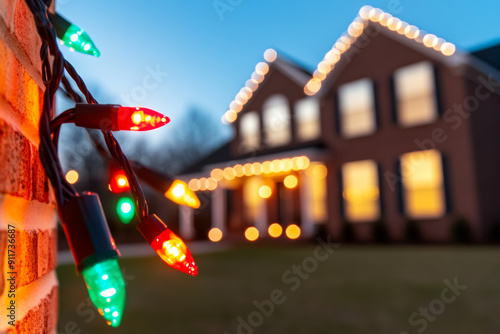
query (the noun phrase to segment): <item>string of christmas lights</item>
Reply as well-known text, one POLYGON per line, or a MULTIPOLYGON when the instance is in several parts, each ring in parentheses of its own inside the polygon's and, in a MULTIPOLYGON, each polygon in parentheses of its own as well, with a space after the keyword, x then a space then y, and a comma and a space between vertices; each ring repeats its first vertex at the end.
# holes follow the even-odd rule
MULTIPOLYGON (((120 325, 125 304, 125 283, 117 261, 120 254, 111 235, 98 195, 90 192, 78 193, 64 177, 57 151, 57 147, 61 125, 65 123, 74 123, 79 126, 101 130, 109 155, 117 166, 123 170, 134 200, 135 210, 139 219, 138 230, 155 250, 162 260, 175 269, 193 275, 197 275, 197 267, 189 251, 183 241, 171 231, 167 227, 156 215, 150 214, 145 197, 131 163, 123 153, 118 142, 111 132, 120 130, 145 131, 167 124, 169 118, 149 109, 111 105, 99 105, 88 90, 84 82, 71 64, 64 59, 58 47, 56 37, 60 38, 62 42, 75 50, 99 56, 99 51, 85 32, 57 14, 49 13, 50 0, 25 0, 36 20, 36 27, 42 41, 40 52, 42 63, 42 76, 45 87, 42 112, 40 120, 40 140, 39 153, 42 164, 53 189, 60 218, 75 261, 77 272, 81 273, 85 281, 90 298, 100 313, 111 326, 116 327, 120 325), (75 107, 63 113, 52 121, 55 109, 55 95, 62 82, 63 92, 75 102, 75 107), (74 91, 64 71, 71 77, 84 98, 74 91)), ((194 206, 193 200, 187 200, 179 190, 172 190, 189 205, 194 206)))

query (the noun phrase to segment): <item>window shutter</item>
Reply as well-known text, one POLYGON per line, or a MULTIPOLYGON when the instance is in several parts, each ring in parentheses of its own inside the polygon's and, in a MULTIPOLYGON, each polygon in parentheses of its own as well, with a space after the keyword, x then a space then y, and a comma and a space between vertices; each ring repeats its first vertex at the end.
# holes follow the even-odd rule
POLYGON ((434 86, 436 109, 438 115, 442 115, 443 113, 442 102, 442 98, 440 82, 440 71, 438 67, 434 64, 433 68, 434 70, 434 86))
POLYGON ((341 215, 342 219, 345 219, 345 203, 343 195, 344 188, 343 181, 342 172, 342 168, 339 168, 338 173, 339 194, 339 204, 340 204, 339 208, 340 212, 340 217, 341 215))
POLYGON ((401 163, 399 157, 396 162, 395 168, 397 180, 396 187, 397 196, 398 204, 398 212, 403 215, 405 214, 404 201, 404 192, 402 178, 401 163))
POLYGON ((381 125, 381 118, 379 105, 380 101, 379 96, 379 88, 377 82, 371 79, 373 91, 374 111, 375 127, 376 127, 375 131, 379 131, 377 130, 380 129, 381 125))
POLYGON ((334 128, 337 135, 341 135, 341 130, 340 121, 341 117, 340 112, 339 95, 338 92, 336 92, 333 98, 334 114, 334 128))
POLYGON ((397 111, 398 113, 397 106, 397 94, 395 86, 395 82, 394 75, 391 75, 390 79, 389 80, 390 96, 390 100, 391 106, 390 104, 391 119, 394 124, 398 124, 398 118, 397 111))
POLYGON ((385 213, 384 196, 384 191, 382 186, 383 184, 383 168, 381 164, 377 162, 378 181, 379 195, 380 219, 381 218, 382 220, 385 213))
POLYGON ((449 171, 449 166, 447 154, 441 153, 442 163, 443 186, 445 199, 446 211, 447 213, 451 212, 452 208, 451 196, 449 171))

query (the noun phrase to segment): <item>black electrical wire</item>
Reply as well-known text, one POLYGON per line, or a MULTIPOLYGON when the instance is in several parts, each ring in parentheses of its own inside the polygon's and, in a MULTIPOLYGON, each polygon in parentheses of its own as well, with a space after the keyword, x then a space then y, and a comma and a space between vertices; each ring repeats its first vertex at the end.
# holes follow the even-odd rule
MULTIPOLYGON (((53 187, 57 203, 61 208, 71 196, 77 196, 75 189, 65 180, 57 152, 57 143, 61 125, 72 120, 70 113, 66 114, 61 118, 57 118, 51 127, 51 119, 55 104, 55 94, 61 82, 64 87, 63 92, 77 103, 82 102, 82 98, 74 91, 64 73, 64 69, 71 76, 80 91, 84 96, 87 103, 96 104, 97 102, 87 88, 85 83, 71 64, 64 59, 58 47, 55 32, 48 18, 46 2, 39 0, 25 0, 34 16, 37 30, 42 40, 40 55, 42 62, 42 77, 46 88, 44 94, 44 103, 40 123, 40 141, 39 154, 46 173, 53 187), (49 52, 52 57, 52 67, 50 61, 49 52), (50 135, 53 131, 54 136, 50 135)), ((108 149, 112 157, 125 172, 129 181, 137 212, 143 218, 150 214, 144 194, 129 160, 125 156, 117 140, 110 131, 102 131, 108 149)))
POLYGON ((34 16, 37 29, 42 41, 42 45, 40 51, 40 55, 42 62, 42 76, 45 86, 42 112, 39 125, 40 139, 39 153, 41 162, 54 190, 56 201, 61 208, 65 203, 71 196, 76 196, 76 191, 65 179, 61 168, 56 149, 51 139, 50 124, 53 107, 55 104, 55 94, 58 88, 64 69, 64 62, 56 41, 55 34, 48 19, 46 5, 43 1, 35 0, 26 0, 27 4, 34 16))
MULTIPOLYGON (((102 132, 109 152, 114 161, 123 169, 127 177, 136 208, 137 213, 143 218, 149 215, 149 209, 141 186, 133 169, 132 165, 123 152, 118 142, 114 136, 110 131, 103 130, 102 132)), ((84 82, 70 63, 66 61, 66 69, 68 73, 72 78, 84 96, 88 103, 96 104, 97 102, 88 90, 84 82)), ((70 97, 76 102, 80 100, 79 95, 75 93, 68 80, 62 80, 69 97, 70 97), (78 97, 74 99, 73 97, 78 97)), ((89 129, 86 129, 90 137, 96 147, 99 147, 100 144, 96 137, 92 135, 89 129)), ((105 157, 109 157, 108 154, 105 155, 101 152, 105 157)), ((71 109, 67 111, 71 115, 71 109)))

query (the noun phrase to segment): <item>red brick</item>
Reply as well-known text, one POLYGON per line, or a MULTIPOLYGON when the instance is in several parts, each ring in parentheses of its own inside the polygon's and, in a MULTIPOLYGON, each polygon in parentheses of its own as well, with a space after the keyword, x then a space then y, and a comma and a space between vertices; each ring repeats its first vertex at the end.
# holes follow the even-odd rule
POLYGON ((59 300, 58 295, 58 287, 54 287, 49 295, 48 302, 46 309, 47 310, 45 322, 45 327, 47 331, 50 331, 56 329, 57 325, 58 315, 58 304, 59 300))
POLYGON ((40 50, 41 44, 41 40, 38 34, 34 18, 25 1, 26 0, 17 0, 15 4, 14 19, 14 34, 17 39, 35 67, 36 68, 41 70, 40 50))
POLYGON ((50 293, 44 298, 40 302, 38 306, 30 310, 24 318, 17 322, 15 327, 16 331, 11 333, 19 333, 42 334, 49 333, 56 329, 56 326, 58 314, 58 287, 53 287, 50 293))
POLYGON ((7 0, 3 1, 0 1, 0 14, 8 30, 13 31, 14 25, 14 7, 16 0, 7 0))
POLYGON ((41 89, 31 77, 14 55, 7 47, 0 38, 0 99, 2 96, 13 109, 18 126, 23 128, 23 130, 30 133, 37 132, 39 120, 41 113, 41 109, 43 105, 43 94, 41 89))
POLYGON ((48 264, 49 270, 54 270, 57 266, 57 254, 58 236, 58 232, 57 227, 51 230, 50 231, 49 236, 50 240, 48 245, 49 249, 49 259, 48 264))
POLYGON ((31 197, 31 170, 30 166, 31 154, 31 145, 27 139, 19 133, 15 131, 8 125, 0 119, 0 175, 3 175, 0 179, 0 193, 6 193, 27 199, 31 197))
POLYGON ((32 181, 31 198, 45 203, 49 203, 49 191, 48 180, 46 176, 45 171, 42 164, 40 159, 38 150, 33 146, 31 152, 32 158, 31 163, 32 169, 31 167, 32 172, 31 181, 32 181))
POLYGON ((37 247, 38 269, 37 275, 40 277, 55 269, 57 262, 56 244, 57 240, 53 237, 57 232, 55 228, 51 230, 38 231, 37 247))
POLYGON ((16 230, 16 268, 18 280, 16 281, 17 287, 21 287, 31 283, 54 269, 57 265, 57 229, 49 230, 23 231, 16 230))
POLYGON ((34 281, 38 278, 38 258, 37 235, 37 231, 22 231, 16 230, 16 270, 17 274, 16 287, 22 287, 34 281))
POLYGON ((50 240, 49 231, 45 230, 41 230, 37 232, 37 276, 39 277, 45 275, 49 270, 49 248, 50 240))

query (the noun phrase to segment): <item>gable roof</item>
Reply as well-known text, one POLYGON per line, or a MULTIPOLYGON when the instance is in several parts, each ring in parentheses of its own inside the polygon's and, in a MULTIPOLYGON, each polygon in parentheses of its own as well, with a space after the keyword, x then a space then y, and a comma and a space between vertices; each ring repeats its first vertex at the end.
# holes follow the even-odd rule
POLYGON ((494 67, 498 70, 500 70, 500 44, 496 44, 491 46, 477 50, 471 53, 474 56, 484 61, 494 67))
POLYGON ((456 52, 455 45, 447 41, 432 34, 427 33, 415 26, 403 21, 380 9, 369 6, 363 6, 360 10, 357 16, 349 26, 347 31, 340 37, 318 65, 312 76, 304 87, 305 94, 310 95, 314 95, 321 90, 323 83, 327 78, 332 77, 332 72, 336 72, 336 66, 344 56, 342 55, 354 52, 352 48, 361 37, 367 34, 367 28, 371 24, 376 24, 380 32, 422 52, 428 53, 431 56, 443 58, 460 57, 456 52))
POLYGON ((260 62, 256 65, 255 70, 252 74, 250 79, 246 81, 245 86, 239 91, 234 100, 230 104, 228 109, 221 119, 224 124, 230 124, 237 120, 238 114, 248 102, 256 91, 264 82, 268 73, 272 70, 277 70, 282 73, 299 86, 302 87, 307 84, 311 74, 301 66, 295 62, 283 56, 278 56, 277 52, 273 49, 269 49, 265 51, 264 56, 265 61, 260 62))

